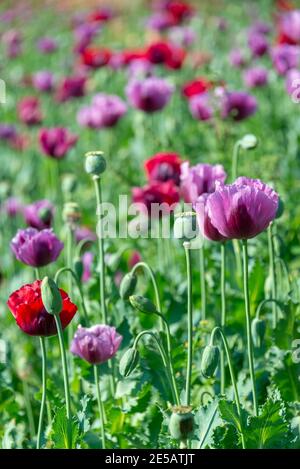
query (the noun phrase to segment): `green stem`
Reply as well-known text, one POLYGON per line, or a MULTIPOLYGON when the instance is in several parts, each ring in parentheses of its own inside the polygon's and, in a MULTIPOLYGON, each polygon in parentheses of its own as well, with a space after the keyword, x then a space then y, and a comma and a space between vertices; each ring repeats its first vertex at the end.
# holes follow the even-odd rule
POLYGON ((187 309, 188 331, 188 355, 187 360, 186 383, 186 405, 189 406, 191 398, 191 382, 192 370, 193 348, 193 322, 192 299, 192 270, 191 265, 190 242, 184 242, 183 246, 184 246, 186 257, 187 283, 187 309))
POLYGON ((42 397, 40 409, 38 428, 36 449, 40 449, 41 447, 42 428, 44 417, 45 412, 46 396, 46 377, 47 379, 46 370, 46 354, 45 341, 44 337, 39 337, 41 350, 42 362, 42 397))
POLYGON ((200 276, 200 282, 201 298, 202 318, 204 321, 206 318, 206 293, 205 272, 205 261, 204 250, 204 246, 202 246, 199 251, 199 256, 200 276))
MULTIPOLYGON (((274 245, 273 241, 272 232, 272 223, 271 223, 268 228, 268 237, 269 259, 269 268, 271 277, 272 289, 272 298, 276 300, 277 298, 276 278, 275 265, 274 245)), ((277 314, 277 308, 276 303, 272 303, 272 312, 273 320, 272 322, 273 326, 273 330, 274 329, 276 328, 278 319, 277 314)))
MULTIPOLYGON (((151 267, 145 262, 142 261, 135 264, 131 271, 133 275, 137 269, 142 268, 146 271, 147 271, 152 282, 153 287, 154 291, 156 304, 157 310, 161 313, 162 311, 158 286, 157 282, 156 281, 155 275, 151 267)), ((161 325, 164 326, 164 322, 162 320, 161 325)))
POLYGON ((54 279, 56 284, 58 285, 58 282, 61 275, 65 272, 69 272, 73 278, 75 282, 78 289, 79 294, 83 313, 84 315, 84 319, 87 326, 89 324, 86 306, 84 297, 81 284, 74 270, 68 267, 64 267, 60 269, 56 272, 55 279, 54 279))
POLYGON ((249 294, 248 268, 248 257, 247 240, 243 240, 242 244, 243 262, 243 279, 244 287, 245 307, 246 321, 247 343, 247 347, 249 367, 251 381, 252 385, 252 389, 254 409, 255 415, 258 416, 258 407, 256 391, 255 378, 254 370, 253 347, 251 331, 250 301, 249 294))
POLYGON ((216 333, 219 333, 220 337, 221 337, 226 354, 230 373, 235 398, 235 402, 237 410, 238 415, 240 419, 240 429, 242 444, 243 449, 245 449, 245 442, 243 430, 243 426, 241 416, 241 409, 239 396, 237 386, 236 380, 232 364, 232 360, 231 359, 227 340, 221 328, 217 326, 213 330, 211 336, 211 344, 213 344, 216 333))
POLYGON ((231 178, 232 182, 236 180, 238 171, 238 160, 240 148, 240 141, 237 141, 234 146, 232 157, 232 163, 231 178))
POLYGON ((256 317, 259 318, 260 316, 261 311, 264 306, 268 303, 275 303, 282 311, 282 307, 279 301, 272 298, 268 298, 263 300, 262 300, 258 306, 256 312, 256 317))
POLYGON ((103 402, 102 402, 100 389, 99 374, 97 365, 94 365, 94 376, 96 388, 97 399, 99 415, 100 417, 101 433, 102 449, 106 449, 105 429, 104 424, 104 415, 103 402))
MULTIPOLYGON (((226 250, 225 243, 221 243, 221 326, 223 331, 226 324, 226 302, 225 281, 226 256, 226 250)), ((225 394, 225 356, 223 346, 221 349, 220 358, 221 380, 221 394, 225 394)))
POLYGON ((61 355, 62 367, 64 383, 64 387, 65 397, 66 408, 67 424, 68 424, 67 431, 67 443, 66 445, 68 449, 72 449, 72 440, 71 409, 70 392, 68 375, 68 371, 65 346, 62 327, 60 317, 59 315, 54 315, 55 318, 58 336, 61 355))
POLYGON ((34 438, 36 433, 35 429, 35 425, 33 413, 30 399, 30 395, 28 385, 26 381, 25 380, 22 382, 23 386, 23 391, 25 406, 28 420, 30 436, 32 440, 34 438))

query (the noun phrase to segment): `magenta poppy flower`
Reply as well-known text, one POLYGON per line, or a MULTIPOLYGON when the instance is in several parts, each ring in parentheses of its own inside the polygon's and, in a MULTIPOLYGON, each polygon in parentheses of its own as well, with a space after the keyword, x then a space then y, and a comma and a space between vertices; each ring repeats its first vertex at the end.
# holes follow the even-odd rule
POLYGON ((91 270, 92 265, 94 257, 93 253, 89 251, 87 251, 83 254, 82 258, 83 270, 81 281, 85 283, 86 282, 88 282, 92 275, 91 270))
POLYGON ((265 68, 261 67, 254 67, 246 70, 243 75, 243 78, 246 85, 247 86, 251 88, 256 87, 261 87, 267 84, 268 80, 268 72, 265 68))
POLYGON ((6 54, 8 58, 15 58, 21 54, 22 50, 22 37, 19 31, 12 29, 7 31, 2 35, 2 41, 6 47, 6 54))
POLYGON ((81 75, 76 76, 71 76, 63 78, 58 87, 56 93, 56 100, 59 102, 64 102, 74 98, 79 98, 84 96, 85 94, 86 77, 81 75))
POLYGON ((149 77, 142 80, 138 80, 134 79, 129 81, 126 90, 127 97, 131 105, 136 108, 144 111, 150 113, 158 111, 165 107, 169 101, 175 88, 165 80, 161 78, 153 77, 149 77))
POLYGON ((170 180, 165 182, 156 181, 152 181, 147 185, 143 187, 134 187, 132 190, 132 194, 133 202, 143 204, 144 212, 150 214, 159 216, 160 215, 157 211, 159 205, 164 204, 161 208, 164 213, 170 213, 170 211, 174 210, 174 206, 179 202, 179 193, 178 189, 173 180, 170 180))
POLYGON ((53 90, 54 86, 54 79, 53 74, 49 71, 46 70, 42 70, 37 72, 32 76, 32 83, 35 89, 39 91, 45 92, 49 92, 53 90))
POLYGON ((17 108, 20 121, 29 126, 39 125, 42 121, 42 113, 40 107, 40 103, 37 97, 28 96, 21 99, 18 104, 17 108))
POLYGON ((225 93, 222 99, 222 107, 221 114, 223 118, 231 117, 234 121, 241 121, 249 117, 255 113, 257 109, 257 102, 255 97, 245 92, 239 91, 235 91, 231 92, 225 93))
POLYGON ((300 9, 296 10, 297 9, 289 11, 280 18, 280 29, 284 36, 288 38, 289 40, 295 44, 300 44, 300 9))
POLYGON ((248 44, 253 56, 258 57, 262 56, 267 53, 269 46, 268 41, 265 35, 263 34, 258 33, 255 31, 251 30, 248 37, 248 44))
POLYGON ((181 166, 180 189, 183 199, 188 203, 195 203, 199 196, 205 193, 210 193, 214 191, 216 186, 217 181, 224 183, 227 176, 222 165, 198 164, 190 168, 189 162, 184 162, 181 166))
POLYGON ((194 205, 194 208, 196 212, 198 226, 201 233, 205 238, 209 240, 219 242, 228 239, 225 237, 213 226, 208 214, 207 204, 207 200, 210 194, 206 193, 199 197, 194 205))
POLYGON ((80 125, 92 128, 103 128, 112 127, 117 124, 120 119, 127 111, 127 107, 125 103, 122 99, 117 96, 113 95, 107 95, 103 93, 94 96, 91 106, 86 106, 80 110, 77 116, 77 119, 80 125))
POLYGON ((244 239, 253 238, 266 229, 276 216, 279 200, 278 194, 270 187, 257 179, 249 179, 245 177, 239 177, 233 184, 229 185, 217 184, 216 191, 207 198, 207 207, 208 215, 213 226, 217 229, 220 234, 229 239, 244 239))
POLYGON ((96 235, 92 230, 87 227, 83 226, 84 227, 78 227, 75 231, 75 239, 77 243, 84 240, 88 240, 92 242, 97 240, 97 236, 96 235))
POLYGON ((246 60, 243 53, 242 53, 241 49, 236 48, 232 50, 231 51, 229 55, 229 61, 231 65, 237 68, 241 68, 242 67, 246 64, 246 60))
POLYGON ((273 65, 279 75, 286 75, 289 69, 297 68, 300 62, 300 47, 293 45, 286 44, 282 44, 277 46, 272 49, 271 54, 273 65))
POLYGON ((19 230, 11 242, 11 248, 17 259, 27 265, 34 267, 43 267, 55 261, 58 257, 64 246, 64 244, 57 238, 52 229, 45 229, 40 231, 34 228, 28 228, 23 230, 19 230))
POLYGON ((52 203, 47 200, 39 200, 29 205, 25 206, 23 211, 26 224, 31 227, 35 228, 39 230, 50 228, 53 220, 54 211, 54 207, 52 203))
POLYGON ((122 340, 122 336, 118 334, 115 328, 107 325, 96 325, 89 328, 86 328, 79 326, 74 336, 70 349, 73 354, 83 359, 91 364, 100 364, 106 362, 114 356, 118 350, 122 340))
POLYGON ((289 95, 294 95, 297 100, 299 99, 300 101, 300 71, 296 69, 292 69, 287 72, 286 79, 286 89, 289 95))
POLYGON ((192 96, 189 100, 189 108, 194 118, 200 121, 206 121, 210 120, 213 116, 213 110, 208 93, 204 93, 204 94, 192 96))
POLYGON ((50 37, 43 37, 39 39, 37 43, 37 47, 41 53, 42 52, 44 54, 49 54, 55 52, 58 47, 57 43, 55 39, 50 37))
POLYGON ((14 197, 9 197, 3 204, 1 208, 10 218, 14 218, 15 217, 19 214, 23 214, 23 205, 22 203, 18 198, 14 197))
POLYGON ((45 128, 40 130, 39 137, 39 142, 42 150, 46 155, 56 159, 62 159, 67 153, 75 144, 77 141, 78 137, 72 134, 66 129, 61 127, 55 128, 45 128))

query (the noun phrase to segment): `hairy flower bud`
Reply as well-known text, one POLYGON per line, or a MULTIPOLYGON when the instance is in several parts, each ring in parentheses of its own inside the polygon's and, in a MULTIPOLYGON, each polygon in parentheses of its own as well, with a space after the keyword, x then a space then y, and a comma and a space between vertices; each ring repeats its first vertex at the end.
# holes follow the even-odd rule
POLYGON ((131 273, 127 273, 123 278, 120 285, 120 297, 124 300, 128 300, 130 296, 134 293, 137 283, 137 277, 136 275, 131 273))
POLYGON ((146 314, 150 314, 157 313, 157 310, 155 306, 150 300, 145 297, 137 295, 133 295, 129 297, 129 300, 132 306, 141 312, 146 314))
POLYGON ((251 325, 251 329, 253 342, 255 347, 260 348, 262 345, 266 329, 266 324, 264 320, 259 318, 254 318, 251 325))
POLYGON ((59 289, 54 281, 50 278, 46 276, 42 281, 41 286, 41 293, 42 301, 47 312, 53 315, 58 315, 62 310, 63 305, 63 301, 59 289))
POLYGON ((240 144, 243 149, 248 150, 256 148, 257 144, 258 144, 258 140, 256 136, 252 134, 247 134, 240 140, 240 144))
POLYGON ((213 377, 214 374, 217 368, 219 362, 220 352, 218 346, 209 345, 204 348, 202 355, 201 364, 201 373, 207 378, 213 377))
POLYGON ((170 417, 169 424, 169 430, 172 438, 179 440, 185 440, 191 436, 193 432, 194 428, 194 416, 192 412, 192 408, 188 406, 177 406, 172 408, 172 413, 170 417))
POLYGON ((275 218, 277 219, 281 217, 284 211, 284 203, 281 197, 279 197, 278 206, 277 213, 276 211, 276 216, 275 218))
POLYGON ((138 364, 139 360, 139 354, 138 350, 134 347, 132 347, 127 350, 123 355, 120 361, 119 367, 120 375, 124 377, 128 377, 134 370, 138 364))
POLYGON ((85 171, 89 174, 94 176, 98 176, 104 172, 106 168, 106 161, 104 157, 103 156, 103 152, 101 151, 93 151, 86 153, 85 167, 85 171))

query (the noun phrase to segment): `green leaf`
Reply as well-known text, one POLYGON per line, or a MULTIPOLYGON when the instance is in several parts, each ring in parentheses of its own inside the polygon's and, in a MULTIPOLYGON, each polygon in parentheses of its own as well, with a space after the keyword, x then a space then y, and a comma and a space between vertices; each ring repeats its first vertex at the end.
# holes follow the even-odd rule
POLYGON ((59 449, 63 449, 68 448, 68 425, 70 425, 70 431, 72 431, 72 440, 71 449, 76 448, 79 438, 79 433, 78 422, 74 419, 70 422, 67 421, 65 407, 61 407, 63 408, 58 409, 54 417, 52 429, 51 436, 54 446, 54 448, 59 449))
POLYGON ((193 441, 193 447, 201 449, 202 448, 209 447, 212 443, 212 437, 214 430, 221 422, 218 410, 218 401, 214 400, 206 406, 200 407, 195 416, 195 422, 198 428, 197 433, 199 436, 199 441, 193 441))
POLYGON ((241 416, 238 415, 237 409, 235 403, 233 402, 228 401, 222 398, 219 402, 219 410, 221 418, 227 423, 235 426, 236 429, 240 432, 241 432, 241 425, 245 428, 246 420, 248 416, 247 412, 245 410, 241 409, 241 416))

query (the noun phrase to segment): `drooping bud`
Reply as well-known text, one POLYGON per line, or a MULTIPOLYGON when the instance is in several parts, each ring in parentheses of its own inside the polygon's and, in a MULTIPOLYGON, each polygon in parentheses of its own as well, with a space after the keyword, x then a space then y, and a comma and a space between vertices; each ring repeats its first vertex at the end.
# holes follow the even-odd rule
POLYGON ((126 377, 128 377, 134 370, 138 364, 139 360, 139 354, 138 350, 134 347, 132 347, 127 350, 120 360, 119 369, 121 376, 126 377))
POLYGON ((276 211, 276 216, 275 218, 277 219, 281 217, 284 211, 284 203, 281 197, 279 197, 277 212, 276 211))
POLYGON ((98 176, 104 172, 106 168, 106 161, 104 157, 103 156, 103 152, 101 151, 91 151, 86 153, 85 166, 85 171, 89 174, 94 176, 98 176))
POLYGON ((77 203, 73 202, 68 202, 64 204, 63 213, 63 218, 64 222, 68 223, 73 225, 78 223, 80 221, 81 217, 81 212, 79 207, 77 203))
POLYGON ((176 217, 173 228, 174 238, 189 241, 196 237, 198 233, 198 228, 196 216, 193 212, 184 212, 176 217))
POLYGON ((258 144, 258 140, 256 136, 252 134, 247 134, 240 140, 240 144, 242 148, 246 150, 250 150, 256 148, 257 144, 258 144))
POLYGON ((124 300, 128 300, 130 296, 132 296, 135 290, 137 283, 137 277, 135 274, 128 272, 123 278, 120 285, 120 297, 124 300))
POLYGON ((219 362, 220 352, 218 346, 209 345, 204 348, 202 355, 201 362, 201 373, 207 378, 212 378, 218 366, 219 362))
POLYGON ((83 273, 84 269, 82 260, 78 257, 74 259, 73 268, 74 266, 74 271, 79 281, 81 280, 83 273))
POLYGON ((63 178, 62 183, 62 187, 63 193, 67 195, 71 195, 76 189, 77 185, 77 178, 72 174, 66 174, 63 178))
POLYGON ((256 317, 256 318, 253 319, 251 326, 251 331, 252 335, 253 343, 255 347, 260 348, 262 345, 265 334, 266 329, 266 325, 265 320, 256 317))
POLYGON ((41 291, 42 301, 47 312, 53 315, 58 315, 62 311, 63 303, 62 299, 61 294, 58 287, 54 281, 50 278, 45 276, 41 283, 41 291))
POLYGON ((146 314, 150 314, 157 313, 157 310, 154 304, 148 298, 138 295, 133 295, 129 297, 129 300, 132 306, 141 312, 146 314))
POLYGON ((41 221, 44 221, 42 222, 47 223, 51 221, 52 216, 52 212, 51 208, 47 207, 43 207, 38 211, 38 215, 41 221))
POLYGON ((185 440, 192 436, 194 428, 194 416, 192 412, 192 408, 189 406, 177 406, 172 408, 172 413, 170 417, 169 424, 169 430, 172 437, 177 440, 185 440))

